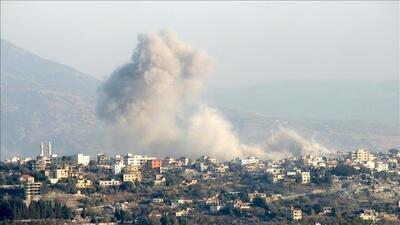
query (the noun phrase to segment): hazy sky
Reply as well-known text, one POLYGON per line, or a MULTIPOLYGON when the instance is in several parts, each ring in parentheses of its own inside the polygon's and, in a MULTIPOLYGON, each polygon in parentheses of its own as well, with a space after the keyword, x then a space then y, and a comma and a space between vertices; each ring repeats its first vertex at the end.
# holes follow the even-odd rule
POLYGON ((128 2, 92 2, 65 2, 8 2, 1 1, 1 37, 42 56, 71 66, 90 75, 100 78, 107 76, 117 67, 128 60, 136 43, 136 37, 139 33, 156 32, 162 29, 171 29, 179 33, 182 38, 197 47, 205 49, 216 59, 216 68, 209 82, 214 86, 224 86, 263 83, 272 81, 294 79, 321 79, 386 80, 399 79, 399 3, 395 1, 385 2, 369 2, 365 1, 347 2, 317 2, 313 1, 299 2, 128 2))

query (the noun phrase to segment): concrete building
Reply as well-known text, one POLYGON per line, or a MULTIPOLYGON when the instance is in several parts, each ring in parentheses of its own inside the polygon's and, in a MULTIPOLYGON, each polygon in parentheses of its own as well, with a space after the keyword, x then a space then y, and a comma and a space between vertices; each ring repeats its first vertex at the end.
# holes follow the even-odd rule
POLYGON ((118 174, 120 174, 125 166, 125 164, 123 164, 122 162, 118 164, 113 164, 112 166, 112 170, 115 175, 118 174))
POLYGON ((23 184, 25 193, 25 197, 27 200, 36 199, 40 198, 41 194, 41 190, 42 184, 41 182, 35 182, 33 177, 32 177, 28 175, 24 175, 22 176, 21 176, 20 180, 23 184))
POLYGON ((242 159, 239 161, 241 166, 252 164, 257 164, 259 163, 259 159, 255 157, 249 157, 245 159, 242 159))
POLYGON ((73 160, 74 160, 76 164, 80 165, 84 165, 85 166, 89 165, 90 160, 90 156, 89 155, 77 154, 73 156, 73 160))
POLYGON ((293 221, 297 221, 302 220, 302 211, 299 209, 292 208, 291 211, 291 218, 293 221))
POLYGON ((138 168, 139 167, 135 166, 130 165, 125 168, 125 173, 123 175, 123 182, 130 182, 141 181, 141 173, 138 168))
POLYGON ((311 177, 310 179, 310 172, 302 172, 301 175, 301 182, 302 184, 306 184, 310 183, 311 179, 310 181, 311 177))
POLYGON ((68 179, 69 177, 69 168, 67 167, 63 168, 57 168, 56 171, 56 178, 59 179, 68 179))
POLYGON ((376 215, 376 214, 375 210, 371 209, 367 210, 365 210, 361 213, 359 217, 363 220, 368 220, 375 221, 377 216, 376 215))
POLYGON ((157 159, 151 159, 153 160, 149 160, 148 163, 149 167, 152 169, 157 169, 161 167, 162 165, 162 161, 157 159))
POLYGON ((99 181, 99 185, 103 187, 112 186, 116 186, 120 185, 120 181, 113 179, 109 180, 101 180, 99 181))
POLYGON ((386 163, 381 162, 377 162, 376 164, 375 162, 375 170, 379 172, 382 171, 388 171, 389 169, 389 165, 386 163))
POLYGON ((125 164, 128 165, 140 166, 144 166, 151 160, 156 159, 155 157, 145 156, 140 155, 136 155, 128 154, 125 158, 125 164))
POLYGON ((375 159, 374 155, 370 152, 364 149, 357 149, 356 151, 352 153, 351 157, 353 161, 363 162, 366 161, 373 161, 375 159))
POLYGON ((92 185, 92 181, 87 179, 78 179, 76 184, 76 188, 82 189, 85 188, 90 188, 92 185))
POLYGON ((164 201, 164 199, 162 198, 153 198, 152 201, 154 203, 163 203, 164 201))

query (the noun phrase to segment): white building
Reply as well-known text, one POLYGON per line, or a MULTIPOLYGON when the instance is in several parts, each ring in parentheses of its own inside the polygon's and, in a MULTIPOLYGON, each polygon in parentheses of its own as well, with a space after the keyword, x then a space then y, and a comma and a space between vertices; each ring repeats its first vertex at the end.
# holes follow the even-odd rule
POLYGON ((301 174, 302 184, 305 184, 310 183, 310 172, 302 172, 301 174))
POLYGON ((388 171, 389 169, 389 165, 386 163, 381 162, 377 162, 376 164, 375 162, 375 170, 379 172, 382 171, 388 171))
POLYGON ((76 164, 80 164, 85 166, 89 165, 90 160, 90 156, 89 155, 77 154, 73 156, 73 158, 76 163, 76 164))
POLYGON ((103 187, 112 186, 116 186, 120 185, 120 181, 113 179, 109 180, 101 180, 99 181, 99 185, 103 187))
POLYGON ((112 166, 112 170, 115 175, 118 174, 120 174, 125 166, 125 164, 123 164, 122 160, 121 163, 113 164, 112 166))
POLYGON ((146 156, 139 155, 135 155, 129 154, 125 157, 125 161, 126 165, 142 166, 146 165, 148 161, 155 159, 157 158, 144 155, 146 156))
POLYGON ((242 166, 250 164, 257 164, 259 163, 259 159, 255 157, 249 157, 245 159, 241 159, 240 162, 240 163, 242 166))

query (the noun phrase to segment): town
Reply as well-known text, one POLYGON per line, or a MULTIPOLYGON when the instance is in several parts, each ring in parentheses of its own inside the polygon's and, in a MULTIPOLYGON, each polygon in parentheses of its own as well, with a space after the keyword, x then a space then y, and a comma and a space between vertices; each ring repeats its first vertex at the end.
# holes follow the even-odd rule
POLYGON ((1 163, 0 191, 1 195, 0 212, 0 220, 5 224, 11 220, 15 223, 30 221, 39 221, 43 224, 84 224, 88 223, 123 224, 322 224, 398 224, 400 213, 400 151, 392 148, 386 152, 374 152, 364 149, 357 149, 347 153, 339 152, 328 156, 315 156, 309 155, 298 158, 293 157, 280 160, 262 160, 255 157, 237 158, 224 163, 205 155, 196 159, 169 156, 162 159, 138 154, 116 155, 112 157, 106 154, 98 154, 96 159, 91 159, 89 155, 77 154, 70 156, 59 156, 52 151, 52 146, 49 141, 47 145, 41 143, 36 159, 13 157, 1 163))

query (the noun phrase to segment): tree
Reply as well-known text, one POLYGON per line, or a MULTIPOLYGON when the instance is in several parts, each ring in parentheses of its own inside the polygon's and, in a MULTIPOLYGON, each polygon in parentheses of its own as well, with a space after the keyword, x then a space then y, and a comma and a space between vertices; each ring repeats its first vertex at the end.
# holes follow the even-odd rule
POLYGON ((253 200, 253 205, 256 207, 264 208, 266 207, 266 203, 265 198, 257 197, 253 200))

